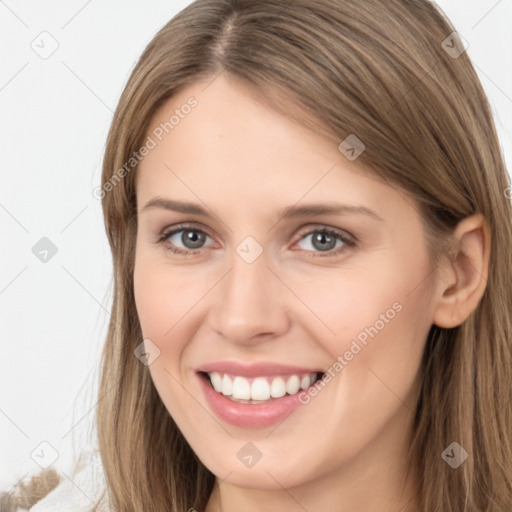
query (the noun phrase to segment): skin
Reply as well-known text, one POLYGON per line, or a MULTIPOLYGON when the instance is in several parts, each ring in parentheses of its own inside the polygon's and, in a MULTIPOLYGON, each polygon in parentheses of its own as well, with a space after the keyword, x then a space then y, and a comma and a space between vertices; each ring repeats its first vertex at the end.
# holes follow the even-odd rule
POLYGON ((423 225, 414 201, 403 193, 377 179, 340 153, 338 147, 271 110, 248 89, 222 75, 212 81, 194 83, 166 102, 153 117, 148 134, 194 96, 199 104, 140 162, 137 179, 138 226, 134 276, 136 305, 143 335, 158 347, 160 354, 148 368, 163 403, 199 458, 218 479, 206 512, 273 510, 291 511, 336 510, 381 511, 419 510, 410 485, 402 489, 407 434, 417 399, 420 362, 428 332, 433 322, 442 327, 457 326, 474 310, 483 294, 489 254, 489 232, 481 216, 468 217, 457 227, 453 238, 464 249, 435 272, 429 260, 423 225), (239 428, 223 422, 211 413, 194 371, 202 363, 230 359, 248 362, 271 361, 327 370, 365 328, 373 325, 397 302, 402 308, 313 399, 277 425, 258 429, 239 428), (374 211, 381 219, 359 213, 323 214, 308 218, 282 219, 280 213, 287 206, 327 202, 363 206, 374 211), (209 235, 194 255, 172 253, 170 246, 192 250, 182 231, 157 244, 161 234, 184 222, 209 235), (142 209, 154 197, 194 202, 208 209, 211 218, 158 208, 142 209), (325 226, 358 239, 354 248, 339 241, 327 246, 313 243, 313 235, 325 226), (250 235, 264 251, 251 264, 241 258, 235 249, 250 235), (262 453, 261 459, 250 468, 241 463, 236 453, 249 441, 262 453))

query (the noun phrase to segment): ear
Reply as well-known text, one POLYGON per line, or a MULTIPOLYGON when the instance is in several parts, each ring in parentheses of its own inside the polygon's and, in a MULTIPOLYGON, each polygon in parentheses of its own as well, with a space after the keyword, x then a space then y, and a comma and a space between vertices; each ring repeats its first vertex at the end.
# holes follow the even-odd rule
POLYGON ((463 323, 476 308, 484 293, 487 283, 490 252, 490 232, 487 223, 481 214, 476 214, 462 220, 455 229, 453 235, 453 241, 456 249, 449 262, 443 263, 443 270, 439 273, 442 277, 440 281, 438 298, 434 313, 433 323, 442 328, 453 328, 463 323))

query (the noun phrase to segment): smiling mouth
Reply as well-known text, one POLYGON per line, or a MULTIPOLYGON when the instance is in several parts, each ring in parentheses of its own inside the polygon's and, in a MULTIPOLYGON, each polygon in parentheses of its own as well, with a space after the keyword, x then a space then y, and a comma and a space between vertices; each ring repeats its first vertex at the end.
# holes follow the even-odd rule
POLYGON ((291 396, 309 388, 325 375, 321 372, 284 375, 265 376, 250 378, 219 372, 198 372, 211 386, 216 392, 235 402, 246 404, 263 404, 272 402, 286 396, 291 396))

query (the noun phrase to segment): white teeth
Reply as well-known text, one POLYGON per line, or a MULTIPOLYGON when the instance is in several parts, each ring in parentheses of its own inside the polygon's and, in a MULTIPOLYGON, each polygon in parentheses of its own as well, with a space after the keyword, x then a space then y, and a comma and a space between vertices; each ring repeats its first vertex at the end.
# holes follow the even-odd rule
POLYGON ((279 398, 285 395, 286 393, 286 384, 283 378, 281 377, 275 377, 272 381, 270 388, 270 395, 274 398, 279 398))
POLYGON ((267 379, 263 377, 259 377, 254 380, 251 386, 251 398, 254 400, 268 400, 270 397, 270 385, 267 380, 267 379))
POLYGON ((221 392, 223 387, 222 384, 222 378, 220 374, 216 372, 214 372, 210 374, 210 379, 214 388, 217 392, 221 392))
POLYGON ((294 374, 289 376, 261 377, 250 379, 240 376, 231 376, 217 372, 213 372, 208 374, 213 387, 217 392, 236 400, 251 400, 260 402, 269 400, 271 398, 280 398, 286 395, 294 395, 301 389, 306 389, 316 381, 316 374, 312 373, 303 375, 294 374))
POLYGON ((232 389, 233 391, 232 396, 235 398, 249 400, 251 399, 251 385, 247 379, 238 375, 234 380, 232 389))
POLYGON ((288 380, 286 383, 286 392, 291 395, 292 395, 298 392, 300 388, 300 380, 298 376, 296 375, 292 375, 288 380))
POLYGON ((306 389, 310 386, 312 381, 310 376, 308 375, 304 375, 306 376, 302 377, 301 384, 301 389, 306 389))
POLYGON ((233 392, 233 385, 232 381, 230 377, 226 375, 224 375, 222 382, 222 389, 221 391, 223 395, 227 396, 231 396, 233 392))

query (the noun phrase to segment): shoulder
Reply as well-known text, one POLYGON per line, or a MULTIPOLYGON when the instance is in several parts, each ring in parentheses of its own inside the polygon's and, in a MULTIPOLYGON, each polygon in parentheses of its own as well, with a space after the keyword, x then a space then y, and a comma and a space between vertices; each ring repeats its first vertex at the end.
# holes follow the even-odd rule
POLYGON ((100 455, 95 449, 81 453, 70 474, 63 471, 59 472, 53 469, 47 469, 31 477, 28 483, 20 483, 11 493, 3 493, 0 497, 0 507, 3 512, 55 512, 63 510, 73 510, 73 512, 93 512, 97 510, 109 512, 108 498, 100 455))

